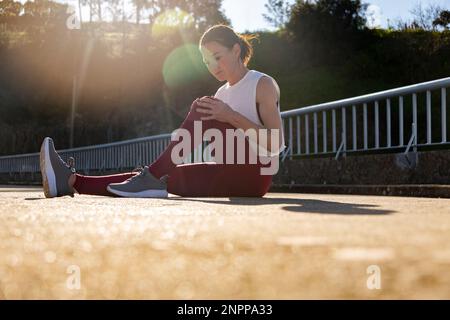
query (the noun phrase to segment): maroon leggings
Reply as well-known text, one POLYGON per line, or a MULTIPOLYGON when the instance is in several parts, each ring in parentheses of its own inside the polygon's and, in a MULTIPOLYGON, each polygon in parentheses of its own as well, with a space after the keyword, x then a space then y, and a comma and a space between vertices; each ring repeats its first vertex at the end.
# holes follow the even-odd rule
MULTIPOLYGON (((168 192, 179 196, 194 197, 261 197, 267 193, 272 181, 272 175, 261 175, 260 170, 263 166, 258 159, 256 164, 249 164, 249 152, 252 152, 246 139, 245 164, 237 164, 236 159, 237 149, 235 143, 235 164, 197 163, 176 165, 171 158, 171 153, 174 146, 178 144, 178 141, 172 141, 156 161, 149 165, 150 172, 158 178, 168 174, 168 192)), ((74 186, 79 194, 110 196, 115 196, 106 190, 109 183, 121 183, 137 173, 123 173, 114 175, 98 176, 86 176, 78 174, 74 186)), ((203 114, 196 111, 197 103, 194 101, 186 118, 180 127, 187 130, 194 136, 194 121, 199 121, 203 114)), ((204 120, 202 124, 202 135, 207 129, 214 128, 220 130, 225 138, 225 129, 237 129, 229 124, 213 120, 204 120)), ((191 139, 191 149, 195 147, 193 139, 191 139)), ((226 150, 223 150, 223 156, 226 160, 226 150)))

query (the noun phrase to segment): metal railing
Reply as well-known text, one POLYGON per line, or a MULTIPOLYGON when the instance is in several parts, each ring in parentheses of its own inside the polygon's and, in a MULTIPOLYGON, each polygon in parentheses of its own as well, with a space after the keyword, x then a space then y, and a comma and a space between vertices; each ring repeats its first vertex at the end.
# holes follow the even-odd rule
POLYGON ((446 88, 450 86, 450 77, 437 80, 352 98, 292 110, 282 113, 283 123, 287 146, 287 152, 289 157, 322 155, 333 154, 337 159, 340 154, 352 152, 384 151, 389 150, 396 151, 405 147, 407 152, 411 146, 415 147, 443 145, 450 143, 447 138, 448 122, 447 109, 446 88), (432 130, 434 126, 439 126, 440 130, 432 130), (435 103, 433 109, 433 94, 435 103))
MULTIPOLYGON (((62 150, 57 151, 64 160, 70 157, 74 157, 76 161, 76 166, 77 170, 83 170, 88 172, 91 170, 101 171, 110 170, 119 170, 133 168, 139 165, 144 165, 153 162, 170 142, 171 133, 141 138, 112 143, 62 150)), ((0 157, 0 173, 11 172, 40 172, 39 161, 39 153, 32 154, 28 154, 0 157)))
MULTIPOLYGON (((374 151, 401 151, 408 152, 411 147, 415 148, 423 146, 449 145, 447 131, 448 124, 446 88, 450 87, 450 77, 437 80, 352 98, 281 112, 287 148, 284 156, 294 157, 328 155, 333 155, 337 159, 341 154, 374 151), (432 130, 435 126, 440 126, 439 130, 432 130)), ((77 169, 87 171, 120 170, 150 163, 155 160, 170 142, 170 134, 159 135, 118 142, 58 151, 62 158, 75 157, 77 169)), ((0 157, 0 173, 39 172, 39 153, 26 154, 0 157)), ((185 162, 200 162, 202 157, 202 148, 198 148, 191 159, 185 158, 185 162)))

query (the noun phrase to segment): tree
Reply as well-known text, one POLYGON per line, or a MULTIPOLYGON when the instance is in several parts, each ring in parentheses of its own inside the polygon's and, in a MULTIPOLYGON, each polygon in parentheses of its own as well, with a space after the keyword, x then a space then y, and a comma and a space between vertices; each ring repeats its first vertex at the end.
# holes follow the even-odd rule
POLYGON ((23 6, 23 10, 24 12, 23 17, 31 27, 35 28, 46 27, 56 27, 60 28, 65 25, 65 22, 68 16, 67 11, 68 5, 49 0, 37 0, 33 1, 27 1, 23 6))
POLYGON ((450 26, 450 11, 446 10, 444 10, 440 12, 439 17, 434 20, 433 22, 433 26, 436 27, 440 26, 447 30, 450 26))
POLYGON ((4 24, 6 25, 10 23, 14 23, 14 19, 15 20, 19 17, 20 13, 22 10, 22 4, 13 0, 4 0, 0 1, 0 24, 4 24))
POLYGON ((78 0, 81 2, 81 6, 86 5, 90 6, 89 7, 89 22, 93 22, 94 15, 95 16, 97 16, 98 20, 101 21, 102 21, 102 3, 105 1, 103 0, 78 0))
POLYGON ((97 10, 96 10, 98 18, 101 23, 102 19, 102 4, 104 0, 95 0, 97 6, 97 10))
POLYGON ((154 22, 156 18, 166 10, 174 9, 178 9, 183 11, 192 17, 193 21, 193 27, 198 30, 203 30, 212 25, 219 23, 230 24, 230 22, 221 11, 221 8, 223 0, 208 0, 207 2, 204 0, 153 0, 148 3, 147 8, 151 9, 151 13, 149 15, 150 25, 154 22))
POLYGON ((431 3, 426 7, 423 7, 420 1, 410 12, 414 18, 411 26, 417 29, 428 30, 426 31, 436 30, 437 25, 433 23, 439 18, 440 14, 443 10, 439 5, 431 3))
POLYGON ((136 24, 139 25, 141 17, 141 13, 142 9, 146 7, 147 5, 147 0, 132 0, 133 3, 135 7, 136 13, 136 24))
POLYGON ((1 0, 0 3, 0 17, 17 16, 20 14, 22 8, 22 4, 13 0, 1 0))
POLYGON ((269 14, 263 14, 264 19, 272 25, 277 28, 284 28, 291 14, 291 10, 292 6, 285 0, 268 0, 268 3, 265 4, 265 8, 269 11, 269 14))
POLYGON ((319 0, 315 1, 303 0, 297 0, 292 9, 290 19, 286 26, 287 34, 298 47, 298 55, 310 65, 319 64, 337 64, 350 57, 353 52, 368 42, 365 12, 366 13, 367 5, 361 3, 361 0, 319 0))
POLYGON ((115 23, 119 21, 123 14, 122 11, 122 0, 105 0, 106 4, 107 2, 106 11, 108 11, 112 19, 112 22, 115 23))
POLYGON ((345 38, 349 34, 366 28, 366 20, 365 13, 367 8, 367 4, 362 4, 360 0, 318 0, 315 2, 308 0, 297 0, 296 4, 292 7, 292 11, 290 19, 286 27, 300 40, 306 39, 309 40, 333 40, 345 38))
POLYGON ((78 7, 79 13, 80 23, 82 26, 83 21, 82 16, 82 0, 78 0, 78 7))

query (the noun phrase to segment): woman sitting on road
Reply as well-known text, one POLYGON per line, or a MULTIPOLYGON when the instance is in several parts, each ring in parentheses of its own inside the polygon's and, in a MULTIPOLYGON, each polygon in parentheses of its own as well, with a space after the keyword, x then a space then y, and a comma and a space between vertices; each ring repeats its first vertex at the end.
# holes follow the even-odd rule
MULTIPOLYGON (((75 191, 80 194, 129 197, 167 197, 169 192, 180 196, 201 197, 260 197, 267 193, 272 180, 272 174, 262 174, 262 168, 267 167, 267 158, 278 161, 278 154, 284 149, 284 142, 279 104, 280 98, 280 91, 275 79, 259 71, 247 69, 247 65, 253 54, 253 49, 246 36, 236 34, 229 26, 217 25, 207 30, 200 39, 199 48, 210 73, 218 80, 227 82, 218 89, 214 97, 205 96, 194 101, 187 116, 180 127, 193 136, 195 129, 195 122, 201 121, 201 136, 210 129, 217 129, 225 138, 227 129, 246 132, 254 130, 257 134, 263 131, 270 133, 268 138, 264 139, 259 135, 245 140, 245 150, 234 150, 234 162, 228 162, 181 164, 174 161, 172 152, 179 142, 173 140, 158 159, 144 168, 138 173, 134 172, 103 176, 86 176, 75 173, 73 162, 68 164, 62 160, 56 152, 52 138, 45 138, 41 146, 40 162, 45 196, 50 198, 68 195, 73 196, 75 191), (249 160, 251 153, 259 152, 255 145, 266 151, 266 162, 259 159, 254 163, 249 160), (241 151, 247 155, 243 164, 235 160, 241 151)), ((224 146, 222 152, 224 160, 227 153, 233 152, 224 146)), ((225 146, 231 141, 225 139, 225 146)))

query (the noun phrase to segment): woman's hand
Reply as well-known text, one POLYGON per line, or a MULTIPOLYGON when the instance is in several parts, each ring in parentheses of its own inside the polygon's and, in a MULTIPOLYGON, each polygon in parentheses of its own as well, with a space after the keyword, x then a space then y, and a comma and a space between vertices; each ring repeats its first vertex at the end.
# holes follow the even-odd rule
POLYGON ((202 120, 217 120, 223 122, 229 122, 234 112, 229 105, 225 103, 219 99, 212 97, 205 96, 196 100, 198 106, 196 110, 201 113, 206 115, 200 119, 202 120))

